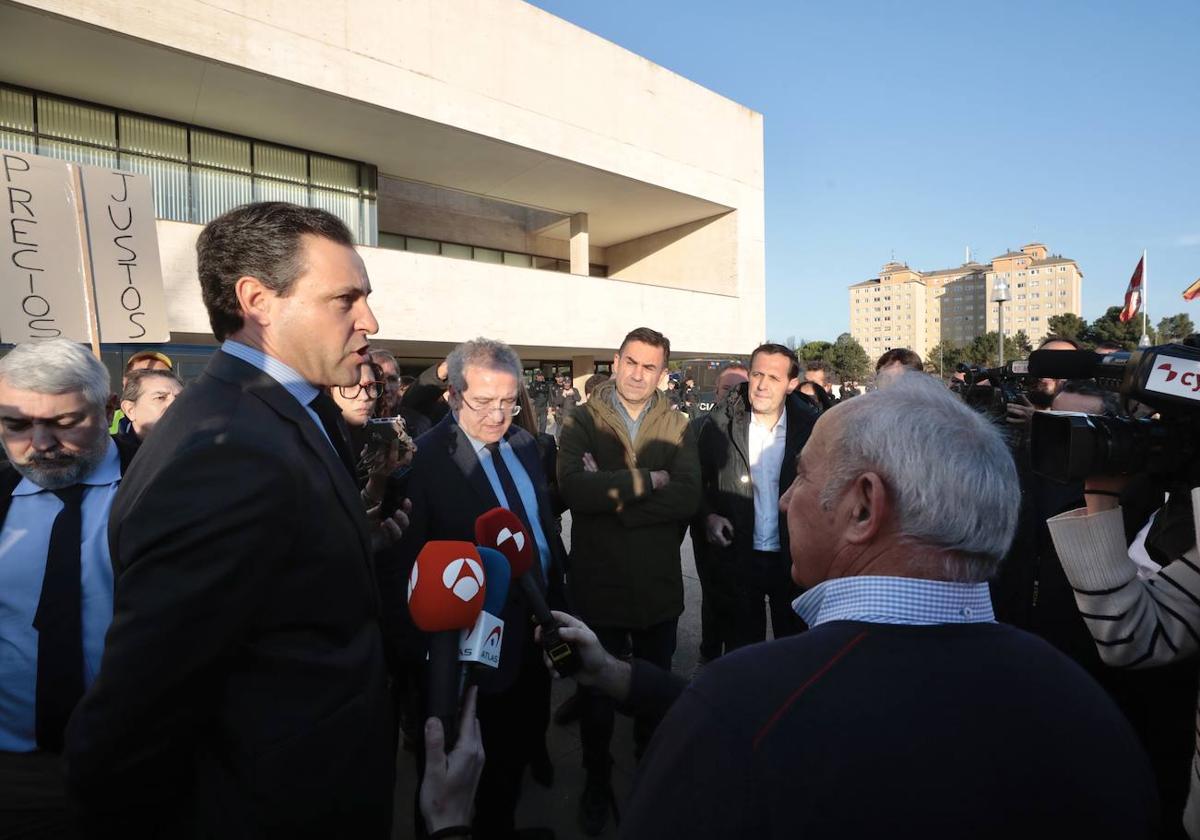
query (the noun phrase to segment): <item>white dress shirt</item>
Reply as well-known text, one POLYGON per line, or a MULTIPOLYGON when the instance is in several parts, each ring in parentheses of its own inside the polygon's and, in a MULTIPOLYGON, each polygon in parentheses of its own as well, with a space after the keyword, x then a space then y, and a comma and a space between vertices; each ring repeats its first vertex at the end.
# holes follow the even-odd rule
POLYGON ((786 443, 787 422, 785 410, 773 428, 767 428, 757 421, 757 416, 752 414, 749 426, 749 454, 751 479, 753 487, 755 518, 753 548, 760 551, 779 551, 781 547, 779 535, 779 480, 786 443))

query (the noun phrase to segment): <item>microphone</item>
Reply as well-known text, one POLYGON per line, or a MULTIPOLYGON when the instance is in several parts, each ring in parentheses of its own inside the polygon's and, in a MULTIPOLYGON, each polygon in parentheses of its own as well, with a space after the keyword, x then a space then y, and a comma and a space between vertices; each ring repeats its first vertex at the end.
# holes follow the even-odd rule
POLYGON ((510 585, 511 571, 508 559, 500 552, 491 548, 476 546, 482 562, 486 584, 484 600, 481 611, 473 627, 468 630, 463 630, 460 638, 458 658, 460 662, 484 665, 494 668, 499 666, 501 649, 503 640, 504 622, 500 617, 507 600, 510 585))
POLYGON ((498 549, 510 562, 512 573, 527 601, 542 632, 542 646, 559 676, 569 676, 578 671, 581 663, 573 645, 563 640, 558 632, 558 623, 551 614, 543 594, 533 576, 528 574, 535 560, 533 541, 518 516, 505 508, 496 507, 477 518, 475 525, 476 540, 479 545, 498 549))
POLYGON ((429 635, 429 673, 428 712, 441 720, 448 750, 457 740, 458 712, 462 669, 458 662, 460 632, 473 626, 480 614, 486 595, 486 581, 481 559, 474 545, 463 541, 429 541, 421 550, 410 574, 408 586, 408 607, 414 624, 429 635))

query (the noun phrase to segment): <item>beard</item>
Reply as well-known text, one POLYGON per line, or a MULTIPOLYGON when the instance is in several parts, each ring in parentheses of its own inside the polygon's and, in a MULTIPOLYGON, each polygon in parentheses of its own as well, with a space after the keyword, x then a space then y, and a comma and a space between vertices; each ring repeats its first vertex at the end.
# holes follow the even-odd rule
POLYGON ((102 427, 92 446, 78 452, 69 452, 60 447, 46 452, 35 452, 23 463, 11 462, 18 473, 46 490, 58 490, 78 483, 92 472, 103 461, 108 449, 108 439, 107 430, 102 427))

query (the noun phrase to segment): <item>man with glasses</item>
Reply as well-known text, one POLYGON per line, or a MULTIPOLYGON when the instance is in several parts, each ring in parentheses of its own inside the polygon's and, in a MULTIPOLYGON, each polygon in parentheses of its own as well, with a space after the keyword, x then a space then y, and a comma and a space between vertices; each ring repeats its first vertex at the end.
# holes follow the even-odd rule
MULTIPOLYGON (((552 603, 562 603, 562 581, 565 553, 555 526, 537 443, 531 434, 513 424, 523 366, 515 351, 499 341, 480 338, 458 346, 447 359, 450 413, 418 440, 406 493, 412 504, 410 524, 397 548, 380 559, 387 631, 399 657, 421 668, 425 658, 425 639, 411 627, 405 600, 406 583, 417 554, 428 540, 474 540, 474 522, 479 515, 499 505, 519 515, 536 547, 538 560, 530 571, 552 603)), ((522 775, 535 746, 539 746, 549 713, 549 678, 532 637, 529 606, 514 586, 503 614, 505 625, 499 669, 486 671, 479 679, 478 711, 486 762, 477 795, 474 838, 511 837, 522 775)), ((423 712, 411 714, 409 720, 425 720, 423 712)))

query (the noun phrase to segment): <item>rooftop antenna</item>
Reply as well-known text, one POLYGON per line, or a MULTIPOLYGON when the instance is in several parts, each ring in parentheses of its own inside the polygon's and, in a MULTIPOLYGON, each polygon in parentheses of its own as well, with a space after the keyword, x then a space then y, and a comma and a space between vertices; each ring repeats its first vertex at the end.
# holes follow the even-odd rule
POLYGON ((971 250, 969 245, 965 247, 965 264, 969 264, 971 261, 971 250))

